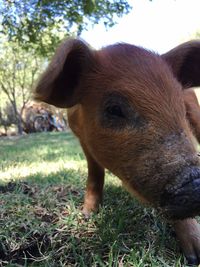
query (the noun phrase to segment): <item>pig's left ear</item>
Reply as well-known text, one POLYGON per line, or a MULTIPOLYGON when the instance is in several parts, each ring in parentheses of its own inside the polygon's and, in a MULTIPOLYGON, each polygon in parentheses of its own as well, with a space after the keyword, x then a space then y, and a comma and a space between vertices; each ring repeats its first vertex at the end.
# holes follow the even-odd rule
POLYGON ((199 86, 200 86, 200 41, 198 40, 193 40, 195 41, 190 41, 182 44, 178 46, 166 53, 162 55, 162 58, 170 65, 172 70, 174 74, 181 83, 182 84, 184 88, 199 86))
POLYGON ((70 107, 79 103, 81 98, 84 93, 81 86, 84 76, 89 72, 94 61, 94 54, 90 47, 84 42, 78 39, 66 39, 60 46, 57 50, 48 67, 40 79, 35 89, 34 95, 34 99, 41 101, 63 108, 70 107))

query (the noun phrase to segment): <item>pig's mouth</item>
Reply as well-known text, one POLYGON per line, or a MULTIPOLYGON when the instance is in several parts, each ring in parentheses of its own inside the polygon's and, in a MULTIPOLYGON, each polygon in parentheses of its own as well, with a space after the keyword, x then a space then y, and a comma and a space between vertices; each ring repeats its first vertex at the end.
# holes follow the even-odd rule
POLYGON ((168 186, 165 190, 161 197, 160 204, 159 206, 166 217, 173 220, 190 218, 196 216, 200 214, 200 167, 190 167, 183 172, 181 176, 183 181, 180 185, 176 186, 168 186))

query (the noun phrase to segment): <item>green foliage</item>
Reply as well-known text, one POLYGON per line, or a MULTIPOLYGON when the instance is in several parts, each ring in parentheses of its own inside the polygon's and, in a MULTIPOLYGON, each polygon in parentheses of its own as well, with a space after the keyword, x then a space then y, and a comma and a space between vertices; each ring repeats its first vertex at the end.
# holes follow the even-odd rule
MULTIPOLYGON (((5 92, 11 90, 13 95, 16 89, 16 96, 22 95, 20 97, 26 99, 28 98, 35 79, 39 72, 42 64, 41 60, 36 55, 33 50, 29 50, 25 51, 17 44, 12 42, 5 42, 0 46, 1 53, 0 54, 0 81, 1 89, 5 92)), ((11 94, 7 93, 12 97, 11 94)))
POLYGON ((77 140, 69 133, 44 133, 29 135, 20 138, 6 139, 0 139, 1 152, 0 157, 0 175, 1 179, 0 190, 0 252, 1 256, 0 264, 7 266, 52 266, 68 266, 137 267, 186 266, 170 229, 158 216, 154 210, 143 207, 128 194, 121 186, 120 180, 107 172, 104 194, 104 203, 99 213, 86 220, 80 212, 83 200, 87 174, 87 165, 77 140))
POLYGON ((112 26, 116 21, 116 17, 118 17, 129 12, 131 8, 127 1, 123 0, 114 0, 110 1, 106 0, 70 0, 66 1, 54 0, 4 0, 0 9, 0 16, 2 16, 2 32, 12 40, 17 40, 24 48, 28 48, 32 44, 34 45, 38 52, 48 56, 53 51, 62 38, 68 34, 80 34, 85 28, 86 30, 88 22, 95 24, 101 21, 108 27, 112 26))

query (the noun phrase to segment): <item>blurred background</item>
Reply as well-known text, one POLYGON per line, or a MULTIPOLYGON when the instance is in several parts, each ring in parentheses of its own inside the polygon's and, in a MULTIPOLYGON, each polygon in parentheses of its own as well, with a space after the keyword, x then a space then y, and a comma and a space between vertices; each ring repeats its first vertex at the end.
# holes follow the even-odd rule
POLYGON ((62 1, 58 0, 0 0, 0 111, 0 136, 11 135, 19 135, 45 131, 66 131, 68 128, 67 119, 65 110, 57 109, 46 104, 36 103, 32 101, 32 91, 40 75, 47 65, 55 50, 59 43, 65 38, 69 36, 78 36, 90 44, 93 48, 98 49, 103 46, 117 42, 126 42, 138 45, 149 49, 159 53, 164 53, 184 41, 200 38, 200 21, 199 16, 200 4, 200 0, 128 0, 114 0, 110 1, 104 0, 97 1, 93 0, 62 1))

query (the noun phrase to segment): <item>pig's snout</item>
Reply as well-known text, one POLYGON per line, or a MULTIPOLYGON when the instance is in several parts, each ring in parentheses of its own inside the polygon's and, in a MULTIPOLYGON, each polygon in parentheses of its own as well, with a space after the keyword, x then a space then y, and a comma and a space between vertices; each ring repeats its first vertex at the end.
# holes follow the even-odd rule
POLYGON ((185 169, 179 177, 177 184, 169 185, 166 188, 164 193, 162 194, 160 204, 161 202, 161 207, 167 217, 171 219, 183 219, 193 217, 200 214, 200 167, 191 167, 185 169))

